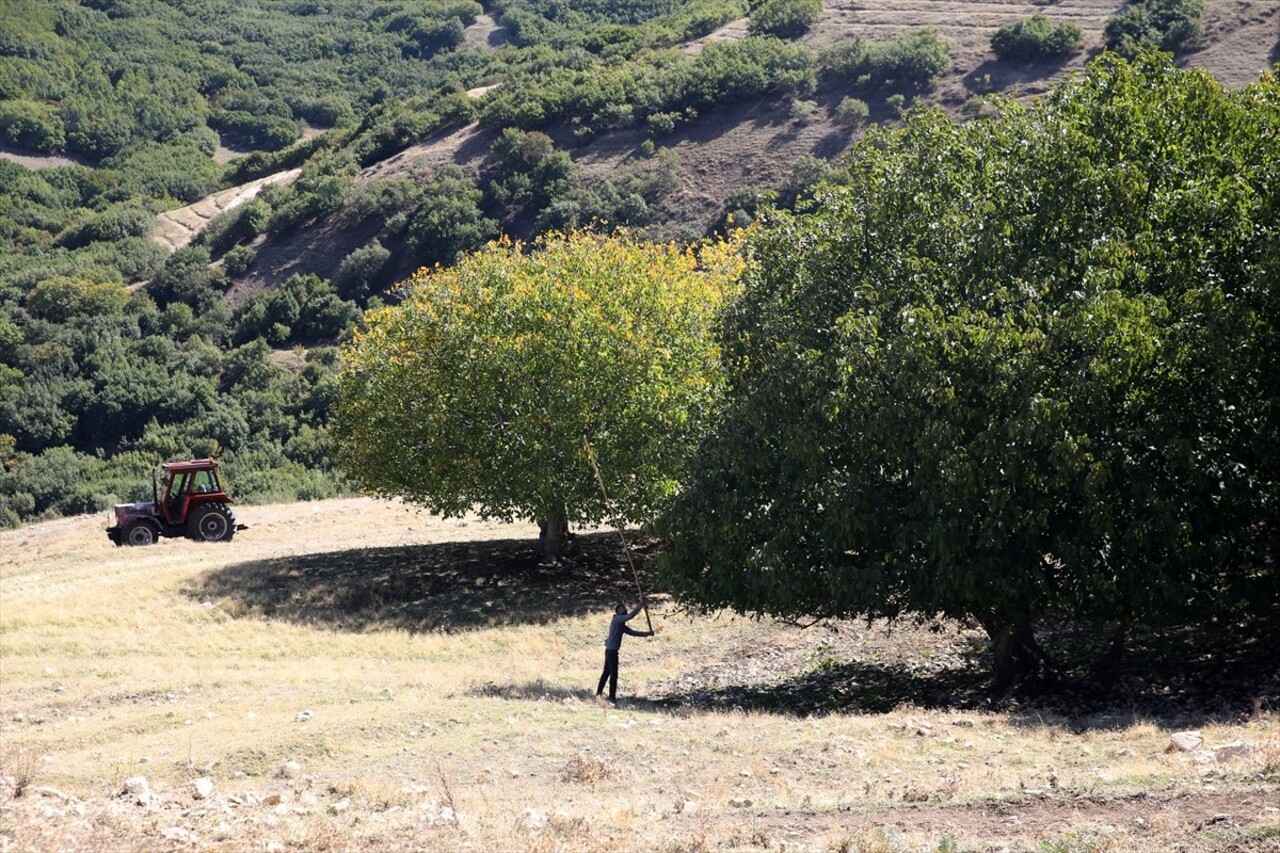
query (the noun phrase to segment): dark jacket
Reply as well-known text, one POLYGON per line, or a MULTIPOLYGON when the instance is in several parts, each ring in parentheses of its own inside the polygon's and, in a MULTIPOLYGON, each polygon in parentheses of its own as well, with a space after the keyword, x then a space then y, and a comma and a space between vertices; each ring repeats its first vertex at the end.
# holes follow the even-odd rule
POLYGON ((647 632, 636 631, 627 626, 626 622, 633 618, 641 612, 644 605, 640 605, 630 613, 616 614, 612 618, 608 634, 604 646, 606 650, 620 650, 623 634, 635 636, 648 636, 647 632))

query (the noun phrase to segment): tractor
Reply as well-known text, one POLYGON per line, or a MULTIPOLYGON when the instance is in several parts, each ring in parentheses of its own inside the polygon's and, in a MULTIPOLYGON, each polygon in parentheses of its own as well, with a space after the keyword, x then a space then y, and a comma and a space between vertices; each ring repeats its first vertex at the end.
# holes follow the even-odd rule
POLYGON ((114 506, 115 524, 106 529, 108 537, 118 546, 142 546, 154 544, 160 537, 184 537, 203 542, 226 542, 231 540, 236 531, 248 528, 237 523, 228 506, 232 501, 222 487, 217 472, 217 463, 211 458, 162 463, 163 479, 158 481, 154 471, 152 475, 153 496, 151 501, 121 504, 114 506))

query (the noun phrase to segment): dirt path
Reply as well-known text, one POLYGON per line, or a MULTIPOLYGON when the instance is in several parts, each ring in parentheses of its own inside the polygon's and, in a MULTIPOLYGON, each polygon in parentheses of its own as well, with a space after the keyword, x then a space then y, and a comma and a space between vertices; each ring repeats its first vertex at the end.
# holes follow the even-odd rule
POLYGON ((29 169, 35 170, 71 166, 90 168, 94 166, 92 162, 84 158, 69 154, 49 155, 38 154, 29 150, 7 145, 0 141, 0 158, 23 166, 29 169))
POLYGON ((295 168, 209 195, 193 204, 162 213, 157 218, 150 235, 151 239, 172 251, 185 247, 216 215, 240 206, 253 199, 265 187, 275 184, 292 182, 301 173, 301 169, 295 168))

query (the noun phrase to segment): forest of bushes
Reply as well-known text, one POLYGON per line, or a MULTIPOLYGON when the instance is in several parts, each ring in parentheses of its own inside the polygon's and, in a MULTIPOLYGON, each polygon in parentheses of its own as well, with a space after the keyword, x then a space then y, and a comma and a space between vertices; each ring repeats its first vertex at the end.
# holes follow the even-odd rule
MULTIPOLYGON (((0 526, 105 507, 146 493, 148 469, 163 458, 217 454, 238 498, 254 501, 325 497, 345 488, 333 461, 328 425, 336 402, 338 350, 369 305, 395 298, 395 282, 420 265, 444 264, 502 234, 526 237, 557 228, 668 225, 664 200, 679 183, 679 159, 663 140, 701 116, 753 98, 790 99, 798 115, 815 108, 808 99, 820 89, 846 94, 839 120, 852 127, 866 119, 868 103, 924 97, 951 65, 947 44, 931 29, 910 30, 887 42, 850 38, 819 53, 793 41, 813 24, 821 7, 805 0, 605 0, 568 6, 548 0, 358 2, 354 0, 11 0, 0 11, 0 142, 24 152, 66 156, 72 164, 37 170, 0 161, 0 526), (285 236, 316 220, 359 236, 359 245, 326 278, 303 274, 232 307, 224 297, 232 281, 252 270, 262 239, 285 236), (406 178, 356 182, 356 173, 421 139, 475 121, 494 136, 479 175, 452 167, 406 178), (269 187, 252 202, 214 220, 194 244, 171 254, 147 237, 156 215, 226 187, 300 165, 297 182, 269 187), (635 158, 607 180, 587 180, 555 138, 579 145, 620 128, 639 128, 646 137, 635 158), (747 15, 750 37, 687 53, 674 47, 747 15), (466 29, 485 13, 495 20, 502 38, 469 46, 466 29), (464 93, 480 86, 497 86, 477 100, 464 93)), ((1107 29, 1117 48, 1178 47, 1199 38, 1200 0, 1142 0, 1107 29)), ((822 181, 842 179, 830 163, 799 161, 784 187, 743 187, 724 201, 725 216, 684 233, 687 238, 747 219, 763 201, 790 207, 822 181)), ((1075 49, 1078 34, 1033 20, 1005 38, 1011 57, 1075 49)))

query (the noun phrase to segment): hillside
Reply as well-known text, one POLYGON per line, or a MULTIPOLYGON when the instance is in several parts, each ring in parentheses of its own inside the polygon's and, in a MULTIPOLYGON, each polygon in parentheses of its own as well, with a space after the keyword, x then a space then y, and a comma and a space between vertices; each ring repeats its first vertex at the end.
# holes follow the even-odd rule
POLYGON ((813 628, 681 612, 653 589, 656 638, 626 640, 619 708, 599 706, 592 695, 609 608, 635 591, 611 535, 587 535, 569 564, 541 567, 532 553, 534 529, 469 520, 440 521, 397 504, 362 499, 240 508, 249 529, 225 546, 171 540, 144 550, 111 547, 101 515, 74 517, 0 533, 0 660, 0 845, 14 850, 402 850, 710 850, 881 851, 958 850, 1273 851, 1280 826, 1280 720, 1273 705, 1163 698, 1156 681, 1140 706, 1075 709, 1053 703, 991 710, 972 691, 983 679, 969 660, 973 633, 950 623, 922 628, 849 623, 813 628))
MULTIPOLYGON (((526 239, 550 229, 624 226, 648 238, 689 240, 752 218, 760 204, 797 205, 822 181, 840 181, 839 158, 852 141, 915 104, 935 105, 958 118, 982 112, 987 94, 1032 98, 1087 63, 1103 46, 1107 24, 1130 7, 1114 0, 1019 3, 906 0, 811 3, 812 21, 778 39, 759 28, 760 4, 723 0, 561 4, 537 0, 441 3, 427 8, 400 0, 287 5, 256 0, 97 0, 90 4, 20 0, 0 9, 0 452, 0 526, 101 506, 146 494, 148 468, 157 458, 218 453, 248 500, 329 497, 344 489, 328 438, 339 344, 372 300, 394 299, 397 285, 420 267, 446 263, 500 235, 526 239), (992 35, 1035 14, 1079 32, 1071 52, 1052 60, 996 59, 992 35), (59 480, 81 484, 73 496, 58 488, 59 480)), ((1255 80, 1278 54, 1280 14, 1273 3, 1209 0, 1178 57, 1236 88, 1255 80)), ((1170 0, 1194 10, 1199 0, 1170 0)))
MULTIPOLYGON (((894 0, 867 3, 839 1, 825 3, 819 21, 798 42, 819 51, 853 36, 883 41, 920 26, 935 29, 951 49, 952 68, 925 99, 958 116, 971 97, 994 92, 1032 98, 1082 66, 1101 49, 1103 23, 1125 5, 1111 0, 1063 0, 1057 3, 894 0), (991 55, 990 38, 998 28, 1038 12, 1079 25, 1085 34, 1079 51, 1064 61, 1029 63, 1002 62, 991 55)), ((797 120, 789 98, 764 98, 716 111, 664 139, 661 147, 676 156, 676 186, 660 200, 654 237, 669 238, 698 234, 710 227, 735 189, 786 187, 797 162, 805 157, 834 161, 856 135, 831 118, 845 91, 821 85, 812 99, 817 109, 797 120)), ((1280 10, 1265 3, 1242 0, 1216 0, 1209 5, 1207 45, 1185 56, 1186 65, 1204 68, 1228 86, 1239 87, 1257 80, 1276 58, 1280 37, 1280 10)), ((330 276, 344 256, 368 238, 321 221, 257 248, 262 262, 235 283, 231 297, 235 303, 298 272, 330 276)), ((357 183, 409 177, 420 179, 449 162, 460 166, 470 175, 479 175, 496 135, 473 124, 424 139, 361 171, 357 183)), ((567 149, 587 180, 602 182, 633 163, 647 134, 637 129, 610 133, 584 144, 576 142, 568 126, 549 130, 558 147, 567 149)), ((748 34, 748 20, 739 18, 682 47, 695 55, 705 43, 742 40, 748 34)), ((476 45, 502 44, 502 31, 489 20, 469 28, 469 40, 476 45)), ((872 106, 874 120, 893 121, 892 109, 872 106)), ((400 277, 412 270, 409 265, 397 268, 400 277)))

